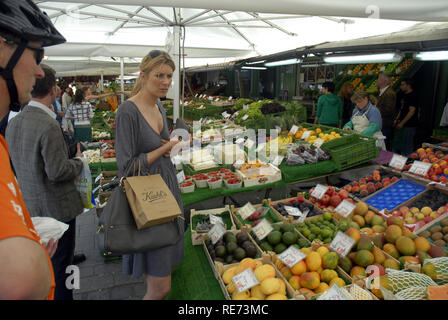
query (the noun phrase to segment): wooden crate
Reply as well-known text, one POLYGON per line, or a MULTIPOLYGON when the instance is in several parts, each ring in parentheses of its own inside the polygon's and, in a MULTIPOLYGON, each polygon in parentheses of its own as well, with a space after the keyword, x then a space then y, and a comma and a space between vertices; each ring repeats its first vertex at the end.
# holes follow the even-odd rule
POLYGON ((219 214, 225 211, 228 211, 231 220, 232 226, 230 230, 236 230, 236 227, 234 219, 232 215, 230 207, 227 204, 225 207, 221 208, 202 210, 198 210, 192 209, 190 212, 190 227, 192 240, 192 244, 195 245, 202 245, 202 238, 204 234, 206 235, 207 233, 200 233, 195 230, 193 230, 192 217, 196 215, 207 215, 211 214, 219 216, 219 214))

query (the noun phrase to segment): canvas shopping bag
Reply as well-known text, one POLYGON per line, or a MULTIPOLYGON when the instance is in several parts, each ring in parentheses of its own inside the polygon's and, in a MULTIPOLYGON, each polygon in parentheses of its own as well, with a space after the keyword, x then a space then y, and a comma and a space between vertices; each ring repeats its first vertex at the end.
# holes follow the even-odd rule
POLYGON ((138 230, 146 228, 150 226, 159 225, 176 219, 181 213, 181 211, 175 198, 159 173, 154 175, 127 177, 124 183, 127 198, 133 214, 138 230))

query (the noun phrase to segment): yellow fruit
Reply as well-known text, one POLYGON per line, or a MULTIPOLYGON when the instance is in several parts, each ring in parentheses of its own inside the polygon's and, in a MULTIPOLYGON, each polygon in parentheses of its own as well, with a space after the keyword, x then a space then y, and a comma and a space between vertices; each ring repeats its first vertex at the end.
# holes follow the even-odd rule
POLYGON ((417 237, 414 241, 416 247, 416 251, 422 251, 427 252, 431 247, 430 243, 429 242, 426 238, 422 237, 417 237))
POLYGON ((341 278, 337 277, 330 281, 329 287, 330 287, 334 284, 338 285, 340 287, 344 287, 346 285, 344 280, 341 278))
POLYGON ((395 245, 400 254, 406 256, 411 256, 415 255, 416 251, 416 245, 413 240, 407 237, 403 236, 401 236, 396 240, 395 245))
POLYGON ((329 285, 327 283, 323 282, 321 282, 318 287, 319 288, 314 289, 315 293, 321 293, 325 292, 329 289, 329 285))
POLYGON ((386 259, 386 257, 383 251, 377 247, 375 247, 373 248, 374 262, 378 264, 383 264, 386 259))
POLYGON ((300 277, 300 286, 306 288, 311 289, 315 289, 319 286, 320 282, 320 277, 318 273, 313 271, 314 272, 309 272, 303 273, 300 277))
POLYGON ((264 280, 263 280, 260 285, 261 285, 261 289, 262 293, 266 295, 270 295, 276 293, 278 293, 281 288, 280 282, 275 278, 268 278, 264 280))
POLYGON ((277 278, 277 280, 278 280, 280 284, 280 288, 278 292, 278 293, 286 295, 286 285, 284 281, 280 279, 277 278))
POLYGON ((291 269, 289 267, 285 266, 281 269, 281 271, 282 275, 287 279, 285 280, 289 280, 289 279, 292 275, 291 269))
POLYGON ((274 263, 274 264, 277 268, 277 269, 281 270, 285 265, 283 263, 280 259, 276 259, 274 263))
POLYGON ((288 283, 292 286, 294 290, 299 290, 300 288, 300 278, 298 275, 294 275, 289 279, 288 283))
POLYGON ((270 295, 264 300, 288 300, 288 298, 284 295, 277 293, 270 295))
POLYGON ((245 259, 241 260, 237 267, 236 272, 237 275, 247 269, 252 268, 250 269, 255 270, 255 260, 251 258, 243 258, 245 259))
POLYGON ((321 280, 327 283, 330 283, 333 279, 338 277, 337 271, 329 269, 324 269, 322 273, 321 280))
POLYGON ((389 258, 385 260, 383 264, 384 268, 394 269, 396 270, 400 270, 400 265, 397 261, 390 258, 389 258))
POLYGON ((322 258, 325 254, 330 252, 328 248, 324 246, 322 246, 320 247, 315 251, 319 253, 322 258))
POLYGON ((361 201, 359 202, 358 202, 354 210, 354 214, 356 215, 363 216, 368 212, 368 208, 367 204, 361 201))
POLYGON ((229 284, 232 280, 232 279, 236 274, 236 272, 237 266, 234 266, 225 271, 222 277, 223 281, 225 284, 229 284))
POLYGON ((254 273, 257 279, 260 283, 264 280, 268 278, 272 278, 275 277, 276 273, 274 267, 268 264, 265 264, 255 269, 254 273))
POLYGON ((391 225, 387 227, 385 235, 385 239, 390 243, 395 244, 396 240, 400 237, 402 236, 402 230, 400 226, 395 225, 391 225))
POLYGON ((350 275, 351 277, 358 276, 366 276, 366 271, 363 267, 359 266, 354 266, 350 271, 350 275))
POLYGON ((250 293, 251 297, 252 297, 264 300, 266 296, 265 295, 261 290, 261 285, 258 285, 251 288, 250 293))
POLYGON ((237 292, 232 296, 232 300, 246 300, 250 297, 250 293, 249 290, 245 290, 245 291, 239 293, 237 292))
POLYGON ((235 292, 236 288, 236 287, 233 281, 227 285, 226 288, 229 294, 231 295, 235 292))
POLYGON ((308 270, 313 271, 317 271, 322 265, 322 259, 319 253, 315 252, 311 252, 310 255, 309 253, 305 259, 305 260, 307 267, 308 270))
POLYGON ((323 265, 324 268, 329 269, 336 269, 336 268, 338 265, 339 257, 337 253, 333 252, 329 252, 325 254, 322 259, 323 265))
POLYGON ((307 267, 305 261, 301 260, 301 261, 292 267, 291 270, 292 274, 296 275, 300 275, 305 272, 307 271, 307 267))
POLYGON ((255 269, 254 270, 259 267, 263 265, 262 261, 258 260, 256 260, 255 263, 255 269))
POLYGON ((307 255, 312 252, 312 249, 308 247, 309 248, 304 248, 300 249, 303 253, 307 255))

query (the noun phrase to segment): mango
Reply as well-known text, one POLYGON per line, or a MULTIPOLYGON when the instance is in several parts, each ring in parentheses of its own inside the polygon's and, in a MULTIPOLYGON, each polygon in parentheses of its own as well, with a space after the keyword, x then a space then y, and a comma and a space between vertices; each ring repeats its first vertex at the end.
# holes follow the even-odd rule
POLYGON ((226 285, 230 283, 232 280, 232 279, 236 274, 237 266, 234 266, 225 271, 222 277, 223 281, 226 285))
POLYGON ((353 239, 354 241, 355 239, 355 245, 357 244, 361 237, 360 231, 355 228, 351 227, 344 233, 353 239))
POLYGON ((335 278, 339 277, 338 276, 337 272, 334 270, 328 269, 326 269, 322 271, 321 280, 328 284, 335 278))
POLYGON ((285 278, 287 280, 289 280, 292 275, 291 269, 289 267, 285 266, 280 270, 282 274, 285 278))
POLYGON ((416 246, 413 240, 408 237, 402 236, 396 240, 395 245, 395 246, 400 253, 402 255, 407 256, 411 256, 415 255, 416 251, 416 246))
POLYGON ((350 274, 351 277, 358 276, 366 276, 366 272, 365 268, 364 268, 360 266, 356 266, 351 269, 350 274))
POLYGON ((337 277, 330 281, 329 287, 330 287, 334 284, 338 285, 340 287, 344 287, 346 285, 345 281, 341 278, 337 277))
POLYGON ((365 225, 365 221, 363 217, 359 215, 354 215, 352 218, 353 221, 358 224, 359 227, 363 227, 365 225))
POLYGON ((322 267, 326 269, 336 269, 336 268, 338 265, 339 257, 337 253, 333 252, 329 252, 323 256, 322 263, 323 261, 322 267))
POLYGON ((265 300, 288 300, 287 296, 277 293, 267 296, 265 300))
POLYGON ((303 273, 300 277, 300 286, 304 288, 307 288, 312 290, 317 288, 319 286, 320 282, 320 277, 318 273, 313 271, 309 272, 307 272, 303 273))
POLYGON ((254 259, 250 258, 243 258, 245 259, 241 260, 237 267, 236 272, 236 274, 238 274, 250 268, 253 270, 255 270, 256 266, 256 262, 254 259))
POLYGON ((380 216, 375 214, 372 218, 371 223, 372 226, 379 225, 383 225, 384 221, 384 219, 380 216))
POLYGON ((276 293, 278 293, 281 287, 279 280, 280 279, 274 278, 267 278, 260 283, 262 293, 266 295, 270 295, 276 293))
POLYGON ((321 282, 318 287, 314 290, 316 294, 317 293, 322 293, 326 292, 329 288, 329 285, 327 283, 323 282, 321 282))
POLYGON ((305 272, 307 271, 307 266, 304 260, 302 260, 299 262, 291 268, 291 270, 292 274, 296 275, 300 275, 305 272))
POLYGON ((386 268, 388 268, 396 270, 400 270, 400 266, 398 262, 396 260, 389 258, 388 258, 384 261, 383 266, 386 268))
POLYGON ((360 266, 365 267, 374 263, 374 254, 367 250, 361 250, 357 252, 355 258, 355 263, 360 266))
POLYGON ((322 267, 322 259, 319 253, 315 252, 311 252, 305 259, 306 264, 307 266, 307 270, 312 271, 316 271, 320 268, 322 267))
POLYGON ((384 233, 386 229, 384 226, 380 225, 376 225, 372 227, 373 232, 376 233, 384 233))
POLYGON ((363 216, 368 212, 368 207, 366 203, 361 201, 359 202, 358 202, 354 210, 354 214, 356 215, 363 216))
POLYGON ((266 295, 262 292, 260 283, 259 285, 255 286, 250 289, 250 293, 251 297, 257 298, 263 300, 265 299, 266 295))
POLYGON ((321 257, 322 257, 327 253, 331 251, 327 248, 328 247, 322 246, 320 247, 315 251, 318 252, 321 257))
POLYGON ((291 285, 294 290, 299 290, 300 288, 300 277, 297 275, 293 275, 288 281, 290 285, 291 285))
POLYGON ((389 225, 386 230, 385 237, 386 241, 390 243, 395 244, 396 240, 400 237, 402 236, 402 228, 396 225, 389 225))
POLYGON ((391 256, 396 259, 397 259, 401 256, 400 255, 397 249, 394 244, 388 243, 383 246, 383 250, 391 256))
POLYGON ((374 247, 373 250, 374 259, 375 263, 379 264, 383 264, 386 259, 386 257, 383 251, 380 249, 376 247, 374 247))
POLYGON ((431 247, 431 245, 427 239, 423 237, 418 237, 414 239, 414 242, 416 247, 416 251, 419 251, 428 252, 431 247))
POLYGON ((371 225, 372 220, 375 215, 375 213, 371 211, 369 211, 365 214, 364 219, 366 223, 367 224, 371 225))

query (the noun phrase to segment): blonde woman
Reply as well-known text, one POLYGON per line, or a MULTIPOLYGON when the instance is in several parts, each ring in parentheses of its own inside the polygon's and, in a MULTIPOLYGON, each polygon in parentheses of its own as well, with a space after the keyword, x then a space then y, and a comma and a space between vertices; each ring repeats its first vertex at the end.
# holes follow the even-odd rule
MULTIPOLYGON (((160 102, 159 98, 166 96, 172 81, 175 64, 166 52, 154 50, 144 57, 140 65, 140 74, 130 98, 121 104, 118 109, 116 119, 116 139, 115 144, 117 162, 120 176, 123 176, 127 165, 136 159, 140 160, 142 167, 141 174, 160 174, 176 199, 183 215, 183 209, 180 190, 178 184, 175 169, 170 158, 171 149, 180 141, 176 139, 170 140, 165 111, 160 102)), ((147 291, 143 299, 148 300, 155 300, 164 299, 169 293, 171 289, 171 274, 173 267, 180 263, 184 254, 184 243, 183 239, 184 223, 181 219, 177 219, 180 232, 179 240, 177 244, 149 251, 145 253, 129 254, 123 255, 123 273, 138 277, 144 274, 146 279, 147 291)))

